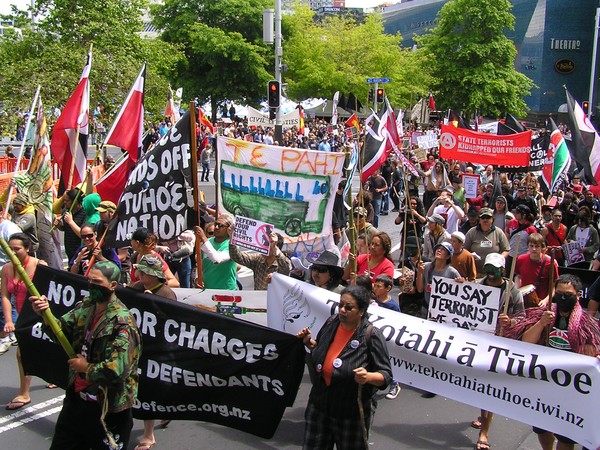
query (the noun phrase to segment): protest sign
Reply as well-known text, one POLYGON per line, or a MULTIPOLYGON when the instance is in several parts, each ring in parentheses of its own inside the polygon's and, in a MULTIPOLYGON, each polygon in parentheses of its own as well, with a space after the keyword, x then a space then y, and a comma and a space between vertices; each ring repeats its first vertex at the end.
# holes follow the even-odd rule
POLYGON ((263 254, 268 255, 270 246, 270 235, 274 226, 257 220, 241 216, 237 216, 235 220, 235 224, 232 237, 231 238, 231 243, 263 254))
POLYGON ((414 155, 417 159, 419 163, 421 163, 427 160, 427 153, 425 149, 420 147, 413 150, 414 154, 414 155))
POLYGON ((424 134, 420 131, 413 131, 410 136, 410 144, 413 145, 418 145, 418 138, 424 134))
POLYGON ((581 245, 579 242, 573 241, 575 242, 566 242, 563 246, 563 252, 565 256, 566 264, 571 265, 576 263, 585 261, 585 259, 581 245))
POLYGON ((447 323, 465 329, 494 333, 496 328, 500 301, 500 289, 471 282, 459 283, 451 279, 434 276, 432 280, 429 308, 428 319, 440 323, 447 323))
MULTIPOLYGON (((597 406, 600 399, 600 376, 597 359, 539 345, 530 344, 484 333, 480 333, 420 319, 370 304, 367 312, 370 322, 381 331, 387 342, 394 380, 434 393, 569 437, 589 448, 597 448, 600 443, 600 430, 597 426, 597 406)), ((337 312, 339 295, 275 273, 268 289, 267 310, 269 327, 296 333, 304 327, 310 327, 314 336, 329 317, 337 312)))
POLYGON ((476 132, 470 130, 449 125, 442 125, 440 140, 440 156, 445 159, 450 159, 474 163, 525 167, 529 165, 531 149, 531 137, 532 133, 530 130, 520 133, 501 136, 476 132))
POLYGON ((343 172, 345 153, 337 153, 271 146, 218 137, 218 169, 221 175, 217 199, 219 210, 251 219, 273 224, 274 230, 284 236, 284 250, 304 254, 314 252, 321 252, 334 246, 331 227, 333 205, 336 189, 343 172))
POLYGON ((116 248, 129 246, 132 233, 139 227, 144 227, 153 231, 162 242, 175 239, 184 231, 194 225, 196 216, 193 212, 193 204, 190 144, 191 138, 190 114, 188 110, 184 115, 155 146, 140 159, 130 175, 117 207, 116 216, 110 224, 106 242, 116 248))
MULTIPOLYGON (((250 106, 247 106, 247 114, 248 126, 261 126, 264 128, 269 127, 273 128, 275 125, 275 121, 268 118, 268 113, 263 113, 250 106)), ((286 114, 282 115, 282 125, 283 129, 295 127, 299 128, 300 122, 300 114, 299 109, 295 109, 286 114)))
MULTIPOLYGON (((206 421, 234 428, 266 438, 272 437, 286 407, 293 403, 303 374, 305 352, 301 342, 293 336, 240 320, 218 314, 202 309, 131 289, 118 287, 117 296, 131 311, 141 332, 143 349, 139 365, 139 388, 133 416, 139 419, 161 419, 206 421)), ((17 323, 17 333, 26 372, 66 388, 67 382, 67 358, 60 346, 51 341, 41 328, 41 318, 33 313, 30 303, 26 301, 17 323)), ((38 266, 33 282, 41 293, 47 295, 52 312, 59 318, 67 312, 87 294, 88 283, 85 278, 71 273, 38 266)), ((252 309, 252 302, 241 299, 233 291, 221 291, 221 294, 200 294, 217 309, 230 300, 235 302, 226 305, 225 312, 237 315, 252 309)))
POLYGON ((437 134, 428 132, 427 134, 421 136, 417 136, 417 142, 418 146, 424 149, 428 149, 437 147, 438 145, 438 138, 437 134))
POLYGON ((402 138, 402 150, 408 150, 410 147, 410 138, 402 138))
POLYGON ((480 178, 478 175, 464 174, 462 176, 462 184, 465 190, 465 198, 470 199, 478 197, 478 189, 480 182, 480 178))

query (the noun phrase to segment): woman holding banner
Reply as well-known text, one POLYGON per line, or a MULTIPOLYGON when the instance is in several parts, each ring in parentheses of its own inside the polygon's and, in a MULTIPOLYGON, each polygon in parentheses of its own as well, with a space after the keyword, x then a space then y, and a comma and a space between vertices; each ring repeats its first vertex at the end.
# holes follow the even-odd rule
POLYGON ((394 274, 394 265, 392 261, 390 253, 392 245, 391 240, 388 234, 384 232, 380 232, 374 236, 369 244, 369 253, 357 257, 351 253, 348 258, 351 261, 356 259, 356 274, 350 273, 352 264, 347 264, 344 270, 343 280, 348 280, 357 274, 359 275, 364 274, 369 276, 374 283, 376 277, 381 274, 387 274, 393 278, 394 274))
MULTIPOLYGON (((17 272, 12 262, 9 262, 3 266, 2 271, 1 291, 2 299, 2 308, 5 318, 4 333, 12 333, 15 329, 12 313, 13 303, 16 308, 17 314, 21 311, 22 307, 26 300, 28 295, 28 290, 24 282, 17 272)), ((8 244, 19 260, 30 279, 33 279, 38 264, 47 265, 45 262, 29 255, 29 250, 31 245, 31 241, 27 235, 23 233, 17 233, 10 236, 8 244)), ((19 371, 20 381, 19 393, 6 405, 6 409, 11 411, 19 409, 31 403, 30 394, 30 390, 31 376, 26 376, 22 365, 20 349, 17 347, 17 358, 19 371)))
POLYGON ((381 332, 368 321, 366 312, 371 299, 365 288, 354 285, 345 288, 341 293, 338 313, 327 320, 314 340, 309 328, 303 328, 297 335, 310 350, 312 355, 312 364, 318 375, 314 381, 310 394, 305 416, 304 449, 320 449, 333 448, 334 444, 340 449, 368 449, 368 432, 376 406, 374 395, 377 389, 384 390, 393 379, 385 340, 381 332))

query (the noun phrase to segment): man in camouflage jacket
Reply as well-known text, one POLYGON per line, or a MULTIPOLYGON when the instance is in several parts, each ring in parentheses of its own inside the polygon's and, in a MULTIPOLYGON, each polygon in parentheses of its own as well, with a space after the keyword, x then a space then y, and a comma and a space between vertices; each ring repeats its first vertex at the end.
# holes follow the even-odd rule
MULTIPOLYGON (((133 317, 128 309, 114 294, 121 272, 113 262, 102 261, 95 264, 88 274, 89 286, 89 296, 59 320, 61 328, 77 354, 76 358, 70 359, 69 383, 62 409, 57 422, 51 449, 90 448, 109 448, 126 449, 133 423, 132 410, 137 393, 138 381, 137 369, 141 348, 141 337, 133 317), (102 413, 103 408, 107 408, 107 414, 102 413)), ((39 314, 48 307, 47 297, 43 296, 39 298, 32 298, 34 311, 39 314)), ((52 337, 49 327, 45 325, 45 331, 52 337)))

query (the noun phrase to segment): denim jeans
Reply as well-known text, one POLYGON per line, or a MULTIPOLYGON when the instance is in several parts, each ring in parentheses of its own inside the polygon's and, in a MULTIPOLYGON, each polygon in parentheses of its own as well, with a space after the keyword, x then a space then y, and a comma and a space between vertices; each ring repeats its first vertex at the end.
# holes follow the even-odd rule
POLYGON ((381 213, 382 199, 380 198, 378 199, 373 199, 371 203, 374 209, 374 216, 372 225, 376 228, 378 227, 379 214, 381 213))
POLYGON ((209 181, 210 163, 211 162, 206 162, 208 163, 202 163, 202 168, 201 181, 209 181))

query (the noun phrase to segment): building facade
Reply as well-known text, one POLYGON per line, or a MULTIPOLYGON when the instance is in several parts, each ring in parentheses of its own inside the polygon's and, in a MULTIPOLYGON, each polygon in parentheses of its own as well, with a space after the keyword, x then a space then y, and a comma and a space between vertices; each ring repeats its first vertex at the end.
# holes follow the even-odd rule
MULTIPOLYGON (((590 78, 592 64, 594 32, 596 10, 599 5, 598 0, 510 0, 513 6, 512 12, 516 18, 514 30, 507 30, 506 34, 514 43, 518 53, 515 63, 515 68, 533 80, 536 86, 525 100, 532 113, 557 113, 566 102, 563 85, 567 87, 571 93, 580 103, 589 98, 590 78)), ((413 0, 382 9, 386 32, 393 33, 400 32, 403 38, 403 45, 411 48, 414 44, 413 37, 424 33, 435 26, 436 16, 447 0, 413 0)), ((598 97, 594 94, 594 114, 598 117, 598 97)), ((598 76, 595 76, 595 92, 599 89, 598 76)))

